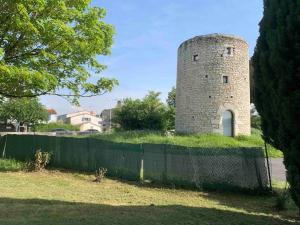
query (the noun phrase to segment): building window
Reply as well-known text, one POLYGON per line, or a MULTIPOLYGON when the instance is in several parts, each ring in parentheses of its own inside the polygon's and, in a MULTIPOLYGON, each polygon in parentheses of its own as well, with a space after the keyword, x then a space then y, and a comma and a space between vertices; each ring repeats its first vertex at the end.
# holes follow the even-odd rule
POLYGON ((225 84, 229 83, 229 80, 228 76, 223 76, 223 83, 225 84))
POLYGON ((225 50, 225 56, 233 56, 235 49, 234 47, 226 47, 225 50))
POLYGON ((227 47, 227 55, 231 55, 232 53, 232 48, 231 47, 227 47))
POLYGON ((91 120, 91 118, 83 117, 82 120, 84 122, 90 122, 91 120))
POLYGON ((199 56, 200 55, 196 54, 194 55, 193 56, 193 61, 198 61, 199 60, 199 56))

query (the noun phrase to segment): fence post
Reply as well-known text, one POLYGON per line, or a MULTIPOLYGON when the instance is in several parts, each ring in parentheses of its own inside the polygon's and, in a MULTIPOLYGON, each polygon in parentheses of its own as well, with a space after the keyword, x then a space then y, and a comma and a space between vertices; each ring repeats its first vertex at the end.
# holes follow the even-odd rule
POLYGON ((143 182, 144 180, 144 151, 143 144, 140 144, 141 153, 140 168, 140 182, 143 182))
POLYGON ((267 147, 266 141, 264 141, 265 147, 266 158, 267 160, 268 174, 270 185, 270 190, 272 191, 273 190, 272 187, 272 183, 270 170, 269 159, 267 147))
POLYGON ((163 144, 164 148, 163 147, 164 152, 163 150, 164 160, 164 165, 163 178, 163 182, 166 183, 167 183, 167 155, 166 144, 163 144))
POLYGON ((5 158, 6 154, 6 150, 7 138, 8 135, 5 135, 5 141, 2 155, 2 158, 5 158))

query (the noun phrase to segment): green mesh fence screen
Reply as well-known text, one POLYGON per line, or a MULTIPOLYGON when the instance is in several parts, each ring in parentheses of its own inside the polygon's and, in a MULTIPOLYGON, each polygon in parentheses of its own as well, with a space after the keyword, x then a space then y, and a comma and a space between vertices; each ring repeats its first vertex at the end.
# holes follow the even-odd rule
POLYGON ((2 152, 7 158, 14 158, 20 160, 26 160, 33 159, 35 151, 39 149, 43 151, 52 152, 53 156, 51 162, 52 166, 57 167, 82 171, 94 171, 99 168, 103 167, 108 169, 108 175, 115 177, 119 177, 128 180, 138 180, 142 179, 183 186, 192 186, 201 189, 231 189, 236 188, 256 190, 259 189, 266 189, 268 185, 267 169, 265 165, 265 159, 262 149, 258 148, 226 148, 222 149, 202 148, 191 148, 180 146, 157 144, 145 144, 141 145, 137 144, 114 143, 92 138, 80 138, 24 135, 9 135, 1 137, 0 144, 2 152))
POLYGON ((213 149, 211 148, 191 148, 179 146, 143 144, 144 156, 144 179, 154 180, 186 186, 194 186, 201 189, 225 189, 235 187, 250 189, 265 189, 268 184, 267 170, 265 164, 265 159, 262 149, 256 148, 213 149))

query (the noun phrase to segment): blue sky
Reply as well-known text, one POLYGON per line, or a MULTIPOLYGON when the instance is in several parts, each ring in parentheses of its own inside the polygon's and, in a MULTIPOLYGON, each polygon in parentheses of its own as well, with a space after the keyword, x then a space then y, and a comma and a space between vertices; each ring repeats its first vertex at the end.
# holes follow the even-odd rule
POLYGON ((61 114, 84 109, 99 112, 106 108, 113 107, 118 99, 122 99, 128 97, 137 98, 141 98, 146 95, 149 90, 161 92, 161 97, 164 102, 167 94, 176 83, 177 47, 184 41, 198 35, 217 33, 233 34, 243 37, 249 44, 249 54, 252 56, 258 34, 258 24, 261 19, 263 10, 263 0, 143 0, 93 0, 91 5, 102 7, 107 10, 107 15, 105 21, 115 26, 116 32, 111 55, 104 57, 99 55, 98 60, 109 67, 102 74, 102 76, 113 77, 119 80, 120 85, 113 90, 113 92, 99 97, 87 98, 81 100, 81 107, 74 107, 62 98, 50 96, 44 96, 40 98, 44 105, 55 109, 61 114))

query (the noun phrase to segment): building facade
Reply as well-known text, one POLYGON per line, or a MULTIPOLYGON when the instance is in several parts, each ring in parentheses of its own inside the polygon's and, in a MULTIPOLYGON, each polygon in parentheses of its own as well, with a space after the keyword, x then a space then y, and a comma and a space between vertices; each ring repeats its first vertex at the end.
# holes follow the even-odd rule
POLYGON ((82 112, 78 112, 62 115, 58 116, 58 120, 67 124, 71 124, 80 127, 80 131, 85 131, 89 129, 92 129, 97 130, 100 132, 102 132, 102 119, 98 116, 97 116, 95 112, 85 111, 80 111, 82 112))
POLYGON ((113 122, 113 121, 115 117, 115 110, 121 107, 122 106, 122 102, 119 100, 116 105, 115 108, 108 109, 104 109, 101 113, 100 116, 102 119, 102 127, 104 132, 109 132, 114 128, 119 126, 113 122))
POLYGON ((219 133, 227 136, 248 135, 251 133, 250 124, 250 95, 249 72, 249 65, 248 44, 243 39, 231 35, 213 34, 211 35, 198 36, 184 42, 180 46, 178 50, 177 84, 176 93, 176 116, 175 123, 176 131, 180 133, 219 133))

